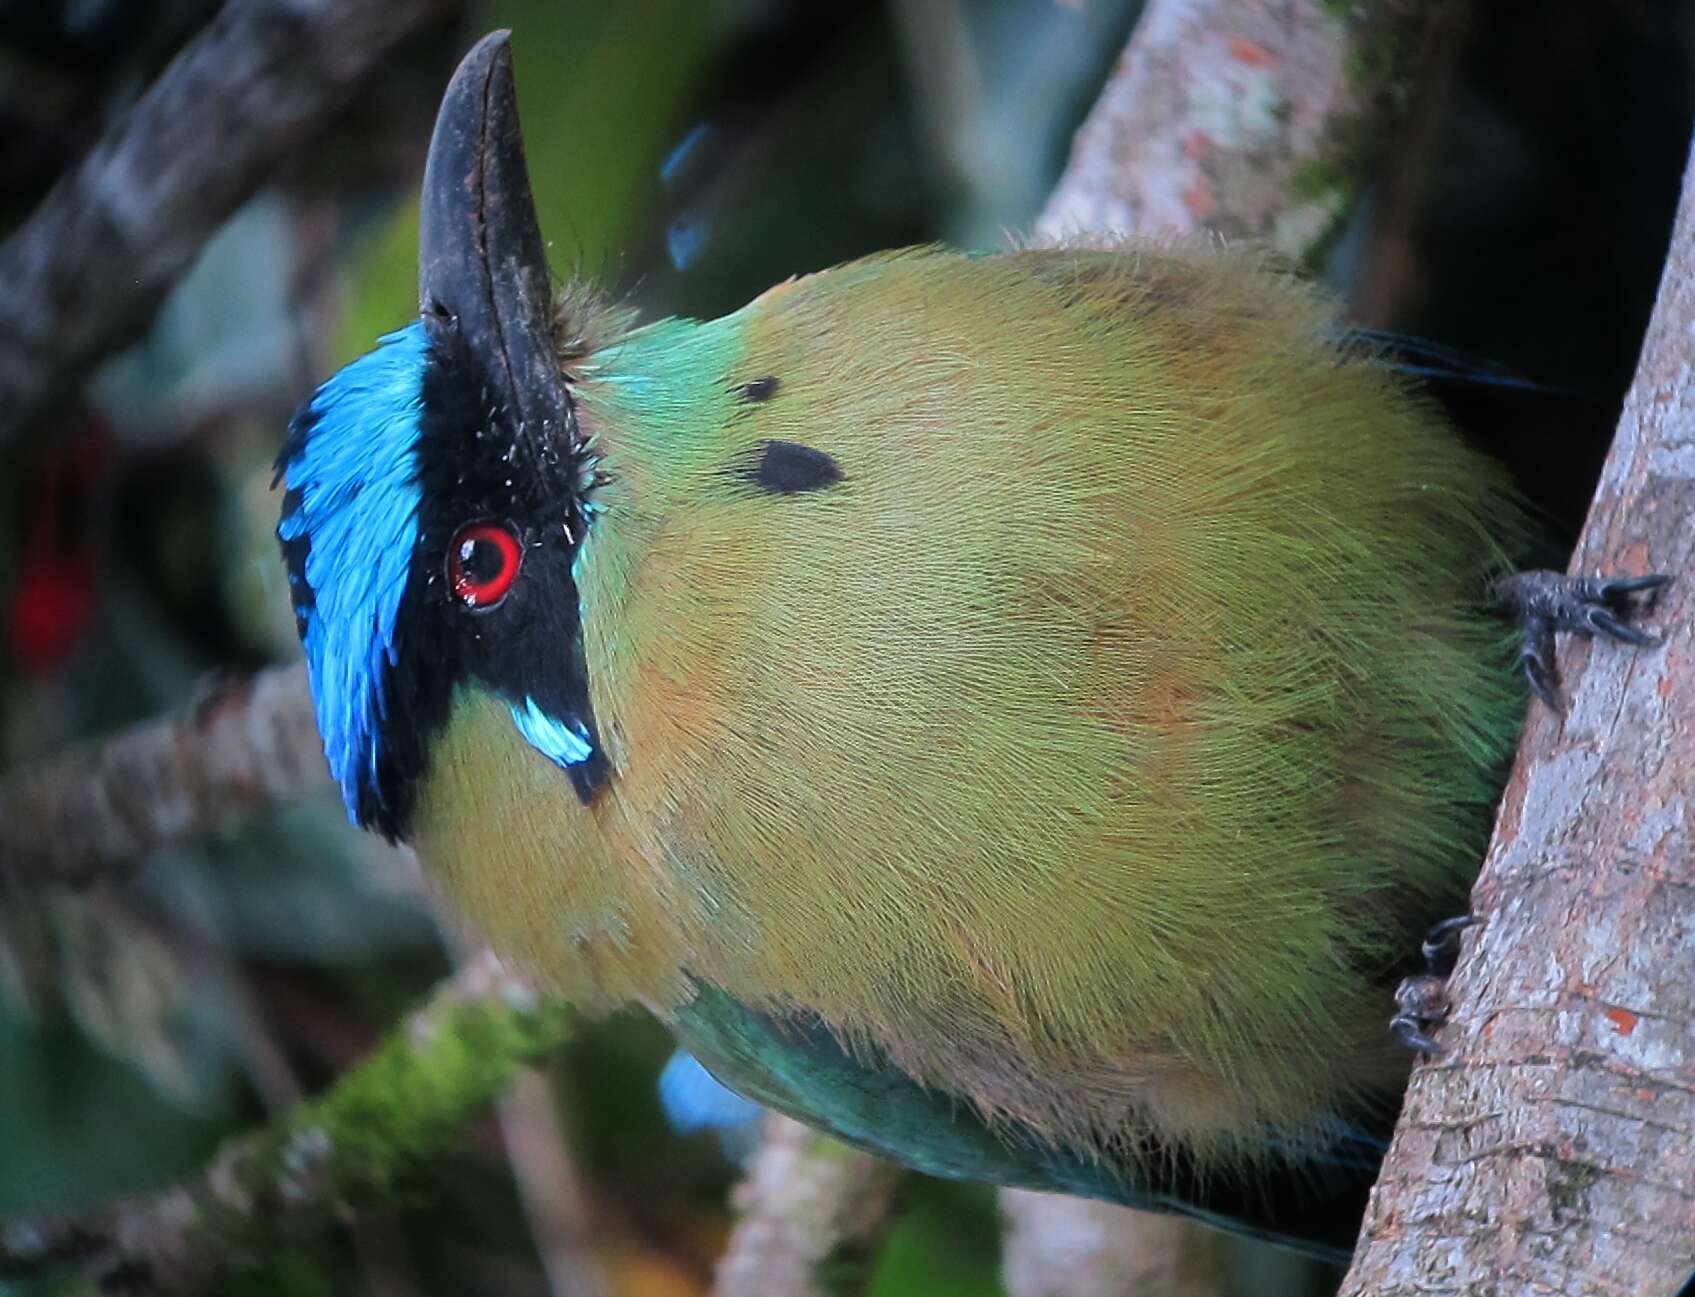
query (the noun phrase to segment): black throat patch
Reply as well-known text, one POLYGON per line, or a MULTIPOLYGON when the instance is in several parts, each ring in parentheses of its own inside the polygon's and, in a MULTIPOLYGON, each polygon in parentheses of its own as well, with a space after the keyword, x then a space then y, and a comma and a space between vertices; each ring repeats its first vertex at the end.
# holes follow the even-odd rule
POLYGON ((512 424, 451 330, 434 335, 423 381, 421 429, 416 452, 421 493, 418 535, 396 624, 395 647, 384 687, 385 709, 376 748, 373 786, 360 796, 359 819, 393 840, 410 836, 419 781, 428 773, 431 746, 447 722, 455 691, 473 680, 520 708, 531 701, 550 716, 584 730, 593 755, 566 771, 585 804, 605 782, 608 770, 590 708, 577 594, 571 568, 590 521, 580 496, 574 415, 567 411, 564 442, 543 444, 512 424), (460 527, 488 521, 510 529, 523 549, 520 572, 506 597, 493 607, 469 608, 455 596, 447 576, 448 549, 460 527))

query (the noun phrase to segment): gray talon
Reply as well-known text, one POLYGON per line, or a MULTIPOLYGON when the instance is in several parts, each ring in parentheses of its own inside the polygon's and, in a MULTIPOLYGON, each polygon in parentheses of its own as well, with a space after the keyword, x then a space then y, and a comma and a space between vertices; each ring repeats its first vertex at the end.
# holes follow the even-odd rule
POLYGON ((1390 1020, 1389 1029, 1394 1038, 1405 1047, 1431 1056, 1444 1051, 1431 1033, 1447 1016, 1450 1008, 1445 981, 1458 956, 1461 932, 1482 922, 1476 915, 1466 914, 1444 920, 1434 925, 1425 936, 1421 949, 1427 965, 1426 972, 1405 978, 1396 989, 1395 998, 1398 1013, 1390 1020))
POLYGON ((1451 972, 1460 950, 1460 934, 1467 929, 1483 922, 1477 915, 1466 914, 1449 918, 1434 925, 1425 936, 1421 949, 1430 974, 1444 978, 1451 972))
POLYGON ((1390 1020, 1390 1030, 1396 1041, 1407 1048, 1428 1055, 1438 1054, 1444 1052, 1444 1047, 1432 1037, 1426 1033, 1422 1025, 1414 1016, 1400 1013, 1390 1020))
POLYGON ((1520 657, 1529 684, 1535 695, 1555 711, 1561 711, 1555 651, 1555 632, 1570 631, 1585 635, 1598 635, 1638 647, 1654 647, 1660 639, 1627 623, 1641 606, 1632 597, 1652 593, 1672 581, 1669 574, 1653 574, 1628 578, 1576 578, 1552 571, 1536 570, 1511 575, 1497 584, 1496 595, 1518 618, 1524 634, 1520 657))

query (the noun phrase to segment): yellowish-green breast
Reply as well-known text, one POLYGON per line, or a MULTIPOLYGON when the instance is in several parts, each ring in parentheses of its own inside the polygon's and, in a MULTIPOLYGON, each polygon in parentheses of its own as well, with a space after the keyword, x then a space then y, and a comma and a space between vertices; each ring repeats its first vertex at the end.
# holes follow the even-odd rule
POLYGON ((1519 526, 1497 477, 1377 364, 1336 349, 1331 315, 1301 289, 1240 257, 1123 251, 888 255, 792 282, 713 324, 664 321, 610 343, 570 375, 608 480, 576 566, 590 691, 614 774, 590 806, 516 732, 501 702, 462 694, 420 797, 418 849, 473 922, 578 996, 668 1009, 700 981, 763 1010, 816 1012, 846 1039, 873 1043, 911 1074, 1075 1145, 1110 1141, 1150 1120, 1222 1146, 1257 1122, 1299 1123, 1382 1075, 1381 1025, 1391 1010, 1372 980, 1403 942, 1462 898, 1518 706, 1499 629, 1478 611, 1486 579, 1519 526), (816 490, 772 491, 747 471, 773 441, 828 455, 838 475, 816 490))

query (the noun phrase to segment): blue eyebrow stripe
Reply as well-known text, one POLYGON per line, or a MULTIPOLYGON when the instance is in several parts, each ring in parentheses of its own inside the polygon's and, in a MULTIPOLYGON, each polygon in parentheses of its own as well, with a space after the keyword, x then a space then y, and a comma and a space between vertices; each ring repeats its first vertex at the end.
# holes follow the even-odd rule
POLYGON ((585 806, 590 806, 610 775, 609 764, 587 725, 574 718, 568 721, 553 716, 532 697, 526 696, 522 703, 509 703, 509 709, 516 728, 531 745, 567 773, 580 802, 585 806))
POLYGON ((510 703, 510 711, 517 729, 531 745, 563 769, 568 770, 589 760, 596 752, 586 729, 580 722, 564 722, 550 715, 531 697, 526 697, 522 704, 510 703))
POLYGON ((420 324, 383 336, 376 350, 356 360, 323 384, 295 419, 279 462, 279 476, 287 491, 277 533, 289 566, 290 593, 305 650, 324 751, 351 821, 361 824, 372 807, 381 807, 379 735, 387 710, 387 674, 397 655, 397 625, 418 538, 422 490, 418 477, 417 452, 422 420, 422 386, 429 348, 420 324))

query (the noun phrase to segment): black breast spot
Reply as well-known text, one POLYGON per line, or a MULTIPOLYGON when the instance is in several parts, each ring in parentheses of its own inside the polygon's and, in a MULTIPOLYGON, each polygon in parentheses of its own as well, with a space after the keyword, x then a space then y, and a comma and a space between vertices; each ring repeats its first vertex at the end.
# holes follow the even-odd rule
POLYGON ((768 440, 761 443, 733 469, 737 476, 762 490, 778 494, 788 494, 823 490, 839 482, 843 476, 837 462, 827 453, 799 443, 779 440, 768 440))
POLYGON ((748 403, 756 403, 766 401, 776 394, 780 382, 776 376, 766 376, 744 383, 734 389, 739 400, 748 403))

